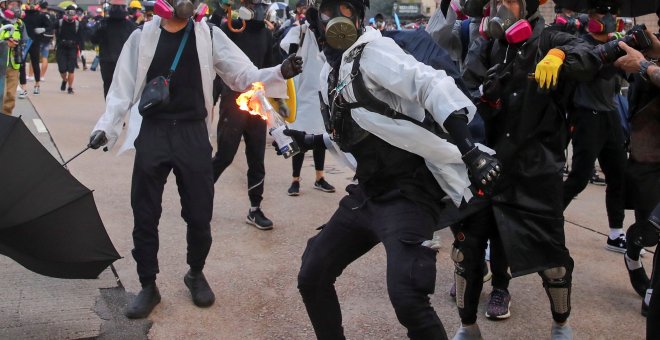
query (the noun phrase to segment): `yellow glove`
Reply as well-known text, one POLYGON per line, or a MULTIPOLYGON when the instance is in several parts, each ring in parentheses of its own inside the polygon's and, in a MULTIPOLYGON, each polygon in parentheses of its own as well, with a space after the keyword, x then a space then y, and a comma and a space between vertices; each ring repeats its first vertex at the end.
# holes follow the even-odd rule
POLYGON ((565 57, 564 52, 559 49, 553 48, 547 54, 536 66, 535 74, 535 78, 541 89, 545 87, 548 89, 556 87, 558 74, 560 68, 564 61, 565 57))

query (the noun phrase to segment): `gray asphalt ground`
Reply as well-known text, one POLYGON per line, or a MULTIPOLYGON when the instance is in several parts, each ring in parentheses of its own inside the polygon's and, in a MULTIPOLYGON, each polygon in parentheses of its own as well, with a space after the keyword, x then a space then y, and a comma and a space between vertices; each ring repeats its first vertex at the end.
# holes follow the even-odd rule
MULTIPOLYGON (((288 198, 286 191, 290 182, 291 162, 275 155, 269 148, 266 157, 266 189, 263 210, 276 223, 273 231, 260 231, 244 223, 248 207, 245 175, 247 167, 242 148, 217 184, 212 226, 214 241, 204 272, 217 296, 216 304, 208 309, 199 309, 193 305, 182 279, 187 269, 185 262, 185 225, 180 216, 180 203, 172 176, 165 190, 160 228, 160 273, 158 283, 163 299, 147 321, 129 321, 120 314, 126 304, 139 289, 134 260, 130 256, 132 221, 129 196, 133 153, 116 156, 111 152, 88 151, 72 162, 68 168, 82 183, 95 190, 95 199, 111 239, 123 257, 114 264, 126 291, 119 287, 113 274, 107 269, 97 280, 61 280, 43 277, 29 272, 8 258, 0 257, 0 339, 75 339, 79 338, 134 339, 313 339, 314 335, 296 287, 296 276, 307 239, 331 216, 352 174, 327 155, 326 179, 338 188, 337 193, 327 194, 313 189, 314 173, 311 157, 307 157, 303 170, 302 196, 288 198)), ((608 231, 604 203, 604 187, 589 185, 566 211, 567 244, 575 260, 571 323, 577 339, 643 339, 645 320, 639 313, 641 301, 630 286, 621 254, 605 251, 605 235, 608 231)), ((50 65, 40 96, 30 95, 28 100, 18 100, 14 115, 21 115, 33 132, 58 159, 68 159, 84 148, 91 130, 103 109, 102 87, 99 72, 76 72, 75 96, 60 92, 55 65, 50 65), (50 132, 40 132, 33 119, 41 119, 50 132)), ((347 337, 351 339, 405 339, 405 329, 398 323, 386 293, 384 248, 378 246, 346 269, 336 283, 347 337)), ((485 285, 478 318, 485 339, 549 339, 550 317, 548 301, 537 274, 512 280, 510 290, 513 296, 510 319, 498 322, 487 321, 483 316, 490 285, 485 285)), ((460 325, 454 302, 448 295, 452 280, 453 265, 449 257, 451 233, 444 229, 441 233, 442 247, 438 255, 436 292, 431 299, 451 338, 460 325)), ((652 253, 643 258, 645 266, 650 268, 652 253)), ((626 226, 633 222, 632 212, 626 212, 626 226)))

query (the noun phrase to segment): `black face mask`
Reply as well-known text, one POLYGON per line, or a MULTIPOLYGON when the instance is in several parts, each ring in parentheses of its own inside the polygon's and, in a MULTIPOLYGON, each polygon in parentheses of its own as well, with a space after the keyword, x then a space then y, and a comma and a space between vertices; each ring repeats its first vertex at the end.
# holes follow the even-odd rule
POLYGON ((128 13, 125 6, 119 5, 111 5, 108 11, 108 17, 111 19, 124 19, 128 14, 128 13))

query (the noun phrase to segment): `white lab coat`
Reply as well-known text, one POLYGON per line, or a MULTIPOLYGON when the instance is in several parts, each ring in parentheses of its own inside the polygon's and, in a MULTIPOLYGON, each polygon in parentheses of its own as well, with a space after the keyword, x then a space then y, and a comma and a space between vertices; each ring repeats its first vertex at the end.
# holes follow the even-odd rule
MULTIPOLYGON (((338 79, 350 79, 353 62, 346 63, 346 56, 357 46, 368 42, 362 53, 360 64, 360 70, 367 88, 376 98, 390 105, 393 109, 419 121, 425 118, 425 109, 429 111, 437 123, 442 127, 446 118, 452 113, 465 108, 468 112, 468 119, 471 120, 476 110, 472 102, 456 87, 453 79, 444 72, 419 62, 400 48, 392 39, 382 37, 380 32, 368 27, 355 43, 343 53, 338 79)), ((422 156, 440 186, 458 207, 462 200, 469 201, 472 197, 467 171, 457 147, 427 130, 409 121, 393 119, 378 113, 371 112, 363 108, 352 109, 352 117, 359 126, 394 146, 422 156)), ((321 74, 320 84, 323 100, 328 104, 327 78, 331 67, 326 63, 321 74)), ((356 102, 350 82, 341 92, 344 99, 351 103, 356 102)), ((492 150, 479 146, 488 152, 492 150)))
MULTIPOLYGON (((126 114, 130 112, 126 138, 118 153, 134 147, 133 143, 139 132, 142 119, 137 110, 141 94, 146 83, 147 72, 153 59, 161 31, 161 18, 155 15, 153 20, 145 23, 143 29, 135 30, 124 45, 113 76, 113 81, 106 98, 106 108, 93 130, 101 130, 106 133, 109 149, 113 147, 121 133, 126 114)), ((213 40, 212 42, 208 24, 203 21, 193 23, 198 54, 208 123, 212 120, 212 82, 217 73, 233 91, 242 92, 249 88, 252 82, 263 81, 268 97, 287 98, 285 82, 279 66, 258 70, 243 52, 216 26, 213 30, 213 40)))
POLYGON ((321 114, 318 93, 320 90, 318 78, 325 62, 324 56, 320 51, 313 31, 309 29, 309 23, 302 24, 304 25, 292 27, 280 43, 280 47, 285 51, 289 51, 291 44, 301 44, 300 39, 302 33, 304 36, 303 41, 296 54, 303 59, 304 67, 304 71, 299 75, 294 78, 296 93, 296 121, 289 126, 293 129, 304 131, 315 134, 321 134, 325 132, 325 128, 321 114))

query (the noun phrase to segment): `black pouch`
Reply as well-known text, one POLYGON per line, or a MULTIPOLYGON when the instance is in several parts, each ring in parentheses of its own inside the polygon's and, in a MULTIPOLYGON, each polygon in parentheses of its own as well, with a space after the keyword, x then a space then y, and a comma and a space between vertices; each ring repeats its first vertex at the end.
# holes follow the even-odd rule
POLYGON ((169 90, 169 80, 163 76, 159 76, 149 81, 144 87, 138 107, 139 113, 145 118, 153 115, 169 104, 170 97, 169 90))

